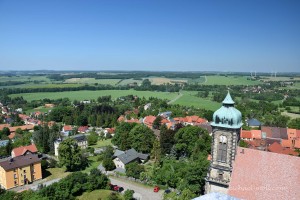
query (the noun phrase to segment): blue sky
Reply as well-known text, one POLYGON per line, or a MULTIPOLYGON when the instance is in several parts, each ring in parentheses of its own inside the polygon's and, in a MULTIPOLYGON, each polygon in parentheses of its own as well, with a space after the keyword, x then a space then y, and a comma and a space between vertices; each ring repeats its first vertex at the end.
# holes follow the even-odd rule
POLYGON ((161 70, 184 71, 273 71, 281 72, 294 71, 300 72, 300 0, 295 0, 198 0, 194 1, 188 0, 157 1, 153 0, 77 0, 68 1, 56 0, 25 0, 0 0, 0 70, 35 70, 39 69, 58 70, 161 70))

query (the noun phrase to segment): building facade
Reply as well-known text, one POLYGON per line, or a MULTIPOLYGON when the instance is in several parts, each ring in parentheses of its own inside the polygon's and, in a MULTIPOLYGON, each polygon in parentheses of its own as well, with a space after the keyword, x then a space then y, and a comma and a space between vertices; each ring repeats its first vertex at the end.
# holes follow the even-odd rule
POLYGON ((227 95, 222 103, 222 107, 215 112, 213 116, 213 122, 211 123, 212 129, 212 149, 211 156, 212 156, 209 169, 208 174, 206 178, 205 193, 218 192, 227 194, 228 189, 232 171, 233 162, 235 158, 237 148, 240 137, 240 132, 242 125, 242 117, 241 112, 234 108, 234 102, 231 97, 229 91, 227 95))
POLYGON ((27 155, 23 156, 20 156, 4 161, 0 163, 0 183, 1 187, 5 189, 9 189, 31 183, 37 180, 42 179, 41 160, 38 157, 38 155, 27 155))

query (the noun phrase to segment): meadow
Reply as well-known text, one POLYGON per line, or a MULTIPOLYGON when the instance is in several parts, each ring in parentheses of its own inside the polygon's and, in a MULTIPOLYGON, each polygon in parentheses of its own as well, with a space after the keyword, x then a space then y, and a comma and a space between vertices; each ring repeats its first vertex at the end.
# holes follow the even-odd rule
POLYGON ((221 107, 221 103, 215 102, 210 99, 210 97, 206 98, 202 98, 195 96, 197 93, 197 91, 182 91, 180 92, 184 95, 174 102, 173 103, 173 104, 177 104, 185 106, 193 106, 196 108, 202 108, 214 111, 221 107))
POLYGON ((84 90, 80 91, 76 91, 54 92, 50 92, 32 93, 12 94, 11 97, 24 96, 22 97, 28 101, 37 100, 47 98, 51 99, 68 98, 73 101, 74 100, 83 100, 96 99, 100 96, 104 96, 111 95, 113 99, 115 99, 122 96, 131 95, 136 95, 140 97, 146 97, 144 98, 154 97, 162 99, 166 99, 170 100, 175 98, 178 94, 179 93, 160 92, 146 91, 124 90, 103 90, 91 91, 84 90))

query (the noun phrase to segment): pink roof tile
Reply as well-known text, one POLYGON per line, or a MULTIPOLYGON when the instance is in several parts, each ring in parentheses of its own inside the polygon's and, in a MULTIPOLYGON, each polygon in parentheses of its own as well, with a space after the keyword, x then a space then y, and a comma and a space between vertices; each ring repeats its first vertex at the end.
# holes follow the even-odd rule
POLYGON ((300 195, 300 158, 295 156, 290 156, 268 152, 244 148, 238 147, 235 161, 233 165, 233 171, 229 187, 228 194, 238 198, 250 200, 255 200, 262 199, 260 200, 291 199, 297 199, 300 195))

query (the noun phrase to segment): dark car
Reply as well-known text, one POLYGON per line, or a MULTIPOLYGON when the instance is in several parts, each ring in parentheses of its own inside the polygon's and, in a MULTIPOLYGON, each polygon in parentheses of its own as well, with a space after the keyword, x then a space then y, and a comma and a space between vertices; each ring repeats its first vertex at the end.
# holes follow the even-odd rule
POLYGON ((171 190, 170 189, 166 189, 165 192, 167 194, 171 193, 171 190))

